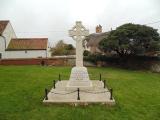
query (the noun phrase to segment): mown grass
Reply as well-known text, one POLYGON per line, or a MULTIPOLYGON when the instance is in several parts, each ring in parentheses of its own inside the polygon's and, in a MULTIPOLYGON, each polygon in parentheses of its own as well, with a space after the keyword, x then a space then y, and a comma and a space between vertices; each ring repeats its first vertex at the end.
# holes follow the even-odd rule
POLYGON ((116 100, 116 106, 112 107, 107 107, 103 105, 90 105, 86 107, 80 106, 76 107, 65 105, 58 105, 46 106, 42 104, 42 100, 44 95, 44 88, 52 84, 53 79, 58 79, 58 74, 61 73, 63 79, 68 79, 71 71, 71 67, 52 67, 30 66, 0 66, 0 120, 159 120, 160 118, 160 74, 156 73, 152 73, 147 71, 138 71, 126 70, 115 68, 88 68, 91 79, 99 78, 99 73, 102 73, 102 79, 107 80, 107 85, 114 89, 114 97, 116 100))

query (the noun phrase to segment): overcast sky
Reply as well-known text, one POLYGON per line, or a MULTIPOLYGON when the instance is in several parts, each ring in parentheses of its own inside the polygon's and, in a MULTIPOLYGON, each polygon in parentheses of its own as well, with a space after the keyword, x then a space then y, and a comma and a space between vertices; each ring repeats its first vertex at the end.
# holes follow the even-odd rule
MULTIPOLYGON (((160 21, 160 0, 0 0, 0 20, 10 20, 11 23, 16 33, 17 37, 48 37, 51 44, 52 43, 56 43, 57 41, 62 39, 68 43, 75 43, 68 35, 68 31, 75 23, 75 21, 82 21, 86 28, 90 30, 90 34, 91 33, 95 32, 95 26, 99 24, 103 25, 103 31, 107 31, 111 29, 114 29, 120 25, 126 23, 130 23, 145 24, 160 21)), ((160 29, 160 22, 153 24, 148 24, 148 25, 158 29, 160 29)))

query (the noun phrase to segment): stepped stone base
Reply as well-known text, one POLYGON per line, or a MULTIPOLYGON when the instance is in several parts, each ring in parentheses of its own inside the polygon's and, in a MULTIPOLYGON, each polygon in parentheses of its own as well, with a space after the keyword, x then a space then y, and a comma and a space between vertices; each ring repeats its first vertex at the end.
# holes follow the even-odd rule
POLYGON ((63 103, 73 105, 86 105, 94 103, 100 103, 108 105, 115 105, 115 101, 113 97, 113 99, 110 99, 111 95, 108 89, 106 87, 105 89, 102 81, 94 80, 90 81, 92 82, 92 86, 91 89, 87 90, 80 88, 79 97, 80 95, 80 100, 77 99, 78 95, 77 88, 70 89, 66 89, 68 82, 67 80, 61 80, 63 81, 58 81, 55 86, 56 86, 56 89, 52 88, 48 94, 48 100, 44 99, 43 102, 45 104, 61 104, 63 103))
POLYGON ((91 89, 92 87, 92 82, 89 80, 90 81, 84 80, 79 81, 81 80, 74 81, 76 80, 72 80, 68 81, 68 82, 66 86, 66 89, 81 88, 82 89, 91 89))

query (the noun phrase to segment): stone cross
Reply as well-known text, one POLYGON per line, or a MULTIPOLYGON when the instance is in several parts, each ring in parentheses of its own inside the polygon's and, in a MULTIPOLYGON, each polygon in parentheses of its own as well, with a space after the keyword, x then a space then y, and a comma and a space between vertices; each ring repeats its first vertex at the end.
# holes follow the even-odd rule
POLYGON ((88 30, 83 26, 81 21, 76 21, 76 25, 74 27, 73 26, 71 30, 69 30, 69 36, 73 38, 76 42, 76 67, 83 67, 83 45, 82 47, 83 40, 85 37, 86 36, 90 35, 89 34, 89 30, 88 30))

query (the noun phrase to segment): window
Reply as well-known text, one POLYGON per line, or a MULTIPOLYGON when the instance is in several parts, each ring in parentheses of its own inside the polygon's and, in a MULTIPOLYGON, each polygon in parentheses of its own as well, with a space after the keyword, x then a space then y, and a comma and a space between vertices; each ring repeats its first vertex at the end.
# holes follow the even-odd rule
POLYGON ((0 60, 2 57, 2 53, 0 53, 0 60))

